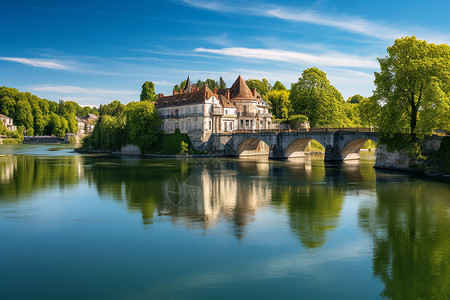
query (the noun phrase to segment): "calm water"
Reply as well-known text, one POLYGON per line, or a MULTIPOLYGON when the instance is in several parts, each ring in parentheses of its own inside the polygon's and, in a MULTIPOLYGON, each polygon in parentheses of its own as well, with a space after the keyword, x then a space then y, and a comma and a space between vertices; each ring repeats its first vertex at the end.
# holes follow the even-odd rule
POLYGON ((227 159, 181 160, 158 160, 76 155, 64 146, 1 145, 0 154, 10 154, 0 157, 0 299, 317 299, 448 299, 450 294, 450 180, 434 181, 408 175, 377 172, 373 169, 374 153, 364 153, 360 162, 348 164, 324 164, 320 156, 289 162, 227 159))

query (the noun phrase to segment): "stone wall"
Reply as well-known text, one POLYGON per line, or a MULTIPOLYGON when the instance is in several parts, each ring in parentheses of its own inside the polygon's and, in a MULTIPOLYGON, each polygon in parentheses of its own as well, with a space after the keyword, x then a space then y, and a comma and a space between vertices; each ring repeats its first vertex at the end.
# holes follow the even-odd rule
POLYGON ((387 151, 387 145, 379 145, 376 151, 376 157, 375 168, 388 169, 394 170, 409 171, 415 171, 410 166, 411 160, 407 152, 403 150, 399 151, 395 151, 391 152, 387 151))

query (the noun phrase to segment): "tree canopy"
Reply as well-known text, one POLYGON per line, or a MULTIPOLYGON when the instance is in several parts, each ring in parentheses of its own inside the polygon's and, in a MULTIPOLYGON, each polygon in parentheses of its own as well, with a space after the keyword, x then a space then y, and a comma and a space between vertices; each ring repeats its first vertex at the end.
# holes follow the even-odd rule
POLYGON ((156 97, 154 83, 150 81, 146 81, 142 86, 142 90, 140 96, 140 101, 154 101, 156 97))
POLYGON ((277 119, 287 119, 291 110, 291 102, 289 99, 289 92, 286 90, 273 90, 267 93, 267 100, 271 107, 273 116, 277 119))
POLYGON ((330 126, 343 126, 346 122, 343 105, 344 101, 340 92, 335 87, 331 85, 325 73, 317 68, 310 68, 303 71, 303 72, 297 83, 292 83, 289 98, 291 102, 294 114, 299 114, 306 115, 310 121, 311 127, 330 126))
POLYGON ((250 79, 245 81, 247 85, 250 89, 255 88, 256 88, 256 91, 260 94, 262 98, 266 98, 267 94, 271 89, 271 85, 266 78, 261 79, 263 80, 254 79, 250 79))
POLYGON ((78 125, 76 121, 76 116, 82 117, 89 113, 98 114, 97 108, 83 107, 72 101, 63 101, 55 102, 40 98, 28 92, 20 92, 16 89, 2 86, 0 89, 0 113, 5 115, 13 119, 15 125, 24 127, 27 135, 37 134, 35 135, 52 135, 63 136, 68 132, 76 133, 78 129, 78 125))
POLYGON ((380 128, 385 132, 391 135, 406 128, 414 141, 417 134, 429 134, 433 128, 450 129, 450 46, 444 44, 440 45, 431 44, 412 36, 395 40, 394 44, 387 48, 387 56, 378 59, 381 71, 375 73, 375 83, 376 87, 374 99, 382 104, 379 121, 380 128))

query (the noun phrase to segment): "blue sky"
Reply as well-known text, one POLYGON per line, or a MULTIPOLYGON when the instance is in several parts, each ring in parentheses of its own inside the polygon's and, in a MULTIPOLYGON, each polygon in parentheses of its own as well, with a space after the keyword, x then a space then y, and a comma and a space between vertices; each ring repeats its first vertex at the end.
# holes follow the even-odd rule
POLYGON ((288 87, 299 78, 303 70, 310 67, 317 67, 326 72, 332 84, 340 90, 345 99, 357 93, 370 97, 373 89, 373 74, 378 68, 377 57, 385 56, 387 47, 397 38, 407 35, 414 35, 433 43, 450 43, 450 24, 448 20, 450 2, 446 1, 289 1, 215 1, 193 0, 145 1, 63 1, 12 1, 0 0, 0 85, 18 88, 50 100, 73 100, 83 105, 97 105, 117 99, 125 103, 138 100, 142 83, 147 80, 155 82, 157 92, 170 94, 173 86, 186 78, 188 72, 193 80, 224 77, 229 87, 240 73, 245 79, 266 77, 272 84, 278 79, 288 87))

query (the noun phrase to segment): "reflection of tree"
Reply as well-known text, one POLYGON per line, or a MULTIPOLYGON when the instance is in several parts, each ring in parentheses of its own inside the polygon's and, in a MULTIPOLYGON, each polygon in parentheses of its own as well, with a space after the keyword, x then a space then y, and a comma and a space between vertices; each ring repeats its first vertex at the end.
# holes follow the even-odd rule
POLYGON ((300 186, 289 186, 279 189, 274 189, 273 197, 280 199, 287 206, 289 215, 289 222, 292 230, 299 238, 304 246, 310 248, 317 248, 321 246, 327 241, 327 233, 337 227, 341 210, 344 202, 344 192, 334 186, 326 184, 311 184, 300 186))
POLYGON ((54 157, 15 156, 0 157, 0 193, 3 201, 8 200, 17 200, 33 194, 42 189, 57 186, 61 189, 78 183, 83 172, 82 160, 81 156, 54 157))
POLYGON ((184 167, 183 163, 172 168, 161 164, 156 164, 149 160, 126 159, 122 160, 116 159, 108 159, 101 161, 93 161, 92 173, 92 177, 96 185, 98 192, 101 196, 110 196, 117 200, 123 200, 127 201, 127 205, 130 210, 137 210, 141 212, 144 224, 152 223, 153 217, 163 197, 163 191, 162 187, 164 180, 169 180, 170 176, 179 173, 184 167))
POLYGON ((449 198, 450 192, 448 185, 443 185, 427 182, 426 185, 412 181, 399 183, 385 183, 377 185, 377 205, 362 207, 359 212, 359 222, 361 227, 372 236, 374 245, 373 269, 374 275, 383 281, 385 288, 382 295, 387 298, 396 299, 448 299, 450 292, 450 235, 448 231, 450 224, 449 198))

